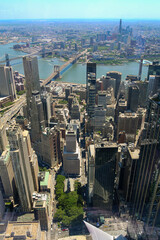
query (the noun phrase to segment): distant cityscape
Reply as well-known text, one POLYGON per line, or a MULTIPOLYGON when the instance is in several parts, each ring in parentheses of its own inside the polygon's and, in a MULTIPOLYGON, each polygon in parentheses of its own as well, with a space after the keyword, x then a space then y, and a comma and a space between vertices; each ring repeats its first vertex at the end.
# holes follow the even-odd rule
POLYGON ((8 21, 0 22, 0 239, 4 239, 69 240, 103 240, 115 239, 134 240, 160 239, 160 61, 160 26, 158 21, 145 21, 139 22, 120 19, 119 21, 112 20, 104 21, 75 21, 50 20, 44 21, 8 21), (130 64, 135 64, 132 73, 122 74, 121 70, 117 71, 117 66, 124 69, 128 69, 130 64), (83 65, 85 69, 85 83, 80 71, 75 70, 76 74, 73 79, 72 70, 83 65), (40 78, 40 69, 47 72, 44 79, 40 78), (51 64, 52 68, 48 73, 43 64, 51 64), (71 77, 72 81, 62 81, 66 74, 71 77), (103 65, 104 73, 99 77, 97 73, 103 65), (15 70, 19 63, 22 70, 15 70), (77 84, 76 77, 83 79, 77 84), (43 63, 39 64, 39 59, 43 59, 43 63), (3 46, 10 51, 5 52, 3 46))

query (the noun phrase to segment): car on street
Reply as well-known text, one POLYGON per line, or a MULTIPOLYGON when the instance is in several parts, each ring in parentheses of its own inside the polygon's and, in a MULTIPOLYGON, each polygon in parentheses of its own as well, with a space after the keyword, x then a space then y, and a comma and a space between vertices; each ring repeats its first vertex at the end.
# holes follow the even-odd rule
POLYGON ((68 231, 68 228, 62 228, 62 231, 68 231))

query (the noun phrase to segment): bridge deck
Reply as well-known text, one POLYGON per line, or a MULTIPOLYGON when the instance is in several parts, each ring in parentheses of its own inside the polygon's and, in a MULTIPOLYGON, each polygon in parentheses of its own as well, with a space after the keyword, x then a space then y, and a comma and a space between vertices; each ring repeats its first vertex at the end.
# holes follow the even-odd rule
MULTIPOLYGON (((60 73, 65 67, 66 67, 70 64, 71 64, 78 59, 88 51, 86 50, 82 52, 73 58, 72 58, 69 60, 64 64, 60 67, 60 73)), ((53 72, 48 78, 43 81, 42 86, 45 86, 46 85, 53 79, 60 74, 59 73, 59 72, 53 72)))

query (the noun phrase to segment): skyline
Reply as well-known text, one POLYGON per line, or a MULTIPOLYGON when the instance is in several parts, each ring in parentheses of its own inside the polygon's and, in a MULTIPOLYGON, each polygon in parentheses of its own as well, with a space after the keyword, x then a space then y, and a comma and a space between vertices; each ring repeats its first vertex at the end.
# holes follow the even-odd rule
POLYGON ((49 0, 46 2, 43 0, 37 1, 39 0, 22 0, 24 1, 17 0, 13 1, 9 0, 6 2, 0 0, 1 7, 0 10, 0 20, 16 20, 20 19, 20 20, 24 19, 25 20, 30 19, 34 20, 35 19, 98 19, 117 19, 121 18, 126 19, 139 19, 156 20, 160 19, 159 13, 160 3, 155 0, 151 1, 147 0, 146 1, 142 0, 141 1, 135 0, 134 3, 126 0, 119 0, 121 1, 116 0, 112 2, 102 0, 96 1, 98 0, 86 0, 88 1, 83 0, 79 1, 69 0, 68 1, 62 0, 59 2, 49 0), (154 12, 152 10, 154 5, 154 12))

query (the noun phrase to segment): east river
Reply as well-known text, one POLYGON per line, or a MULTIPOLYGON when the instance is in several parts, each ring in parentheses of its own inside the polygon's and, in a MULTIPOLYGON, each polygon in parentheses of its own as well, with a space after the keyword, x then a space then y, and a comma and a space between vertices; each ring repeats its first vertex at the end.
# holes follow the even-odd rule
MULTIPOLYGON (((128 74, 138 75, 139 67, 139 63, 135 62, 130 62, 122 65, 103 65, 101 64, 97 65, 97 78, 101 77, 101 76, 106 74, 106 72, 111 71, 118 71, 122 73, 122 79, 123 81, 128 74)), ((85 83, 86 75, 86 64, 75 64, 65 72, 62 76, 62 77, 59 81, 69 82, 76 83, 80 83, 84 84, 85 83)), ((42 58, 38 57, 38 63, 39 69, 40 79, 44 79, 48 77, 53 71, 54 69, 54 65, 62 65, 65 63, 59 59, 55 58, 42 58)), ((1 61, 5 59, 5 54, 8 53, 10 58, 13 58, 17 56, 22 56, 26 54, 22 52, 14 50, 12 47, 15 43, 12 43, 4 45, 0 45, 0 61, 1 61)), ((24 74, 22 60, 18 59, 10 62, 14 70, 18 71, 19 73, 24 74)), ((142 80, 143 80, 147 77, 148 67, 149 66, 143 66, 142 76, 142 80)))

